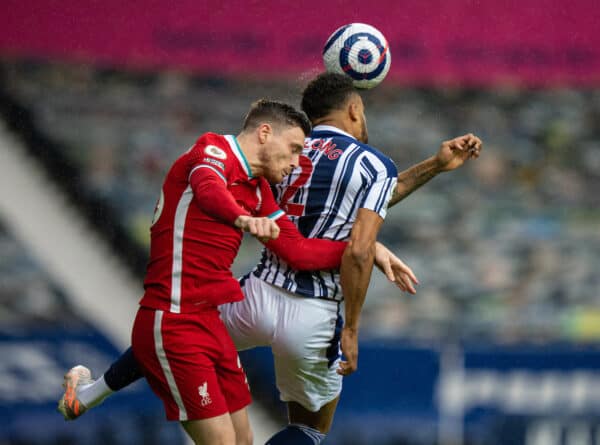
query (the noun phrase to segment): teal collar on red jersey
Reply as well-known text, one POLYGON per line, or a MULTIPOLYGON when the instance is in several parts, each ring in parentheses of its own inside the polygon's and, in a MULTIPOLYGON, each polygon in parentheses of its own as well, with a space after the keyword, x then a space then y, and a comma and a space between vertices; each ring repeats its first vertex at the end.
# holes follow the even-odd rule
POLYGON ((248 179, 253 179, 254 177, 251 171, 250 166, 243 152, 240 147, 236 137, 232 135, 226 135, 225 137, 229 144, 233 152, 237 158, 246 174, 248 175, 248 179))

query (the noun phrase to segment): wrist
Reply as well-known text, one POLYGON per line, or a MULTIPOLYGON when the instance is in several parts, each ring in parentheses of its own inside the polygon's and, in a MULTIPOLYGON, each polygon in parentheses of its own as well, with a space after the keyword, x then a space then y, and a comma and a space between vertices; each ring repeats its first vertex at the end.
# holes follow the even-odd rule
POLYGON ((248 218, 250 218, 246 215, 242 214, 238 216, 237 217, 234 221, 233 225, 237 228, 243 229, 245 226, 248 218))
POLYGON ((444 172, 444 162, 439 158, 440 157, 436 155, 431 157, 426 161, 429 166, 430 166, 431 170, 433 173, 438 174, 444 172))
POLYGON ((356 325, 352 324, 354 325, 344 325, 343 330, 348 331, 352 333, 358 334, 359 328, 357 324, 356 325))

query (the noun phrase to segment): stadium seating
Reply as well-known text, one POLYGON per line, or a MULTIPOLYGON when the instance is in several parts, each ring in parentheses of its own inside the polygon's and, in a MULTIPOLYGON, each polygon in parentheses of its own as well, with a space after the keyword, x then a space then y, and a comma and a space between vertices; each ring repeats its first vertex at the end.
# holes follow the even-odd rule
MULTIPOLYGON (((600 91, 556 90, 522 91, 508 87, 495 90, 425 90, 383 86, 365 94, 371 143, 391 155, 401 170, 436 152, 440 141, 472 130, 486 141, 482 158, 465 169, 439 176, 390 212, 381 237, 415 270, 422 283, 415 298, 402 297, 378 275, 365 308, 365 325, 377 335, 434 339, 450 335, 461 338, 487 338, 504 342, 597 339, 600 333, 592 321, 598 318, 600 279, 597 264, 600 253, 600 214, 597 190, 600 185, 600 91)), ((2 66, 4 91, 32 113, 34 125, 60 148, 60 154, 79 174, 81 200, 100 200, 113 214, 110 225, 121 226, 129 239, 145 249, 148 242, 148 226, 163 175, 174 158, 193 143, 202 131, 237 132, 248 103, 261 96, 283 98, 296 103, 302 84, 199 78, 177 72, 127 73, 75 65, 5 62, 2 66)), ((254 252, 246 253, 244 267, 250 267, 254 252)))

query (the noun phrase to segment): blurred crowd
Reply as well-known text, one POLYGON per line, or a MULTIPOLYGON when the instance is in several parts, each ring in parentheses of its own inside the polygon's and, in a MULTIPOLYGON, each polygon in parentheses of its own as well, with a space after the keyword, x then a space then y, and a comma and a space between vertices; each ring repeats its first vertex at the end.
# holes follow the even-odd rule
MULTIPOLYGON (((600 333, 600 90, 554 89, 528 90, 505 84, 492 89, 423 89, 385 83, 364 95, 371 144, 393 157, 400 171, 436 153, 441 141, 472 131, 486 143, 481 157, 460 170, 440 175, 390 211, 380 238, 411 266, 421 281, 416 296, 402 295, 379 274, 375 274, 364 311, 363 332, 376 336, 506 342, 599 341, 600 333)), ((165 174, 172 161, 206 131, 236 134, 250 102, 264 96, 298 103, 300 92, 308 77, 280 80, 206 78, 174 71, 143 73, 52 63, 3 61, 0 65, 3 90, 32 113, 36 127, 51 140, 58 142, 65 160, 81 173, 78 184, 84 197, 101 198, 118 216, 111 224, 120 225, 137 244, 147 247, 153 210, 165 174)), ((258 258, 258 252, 243 252, 244 257, 258 258)))

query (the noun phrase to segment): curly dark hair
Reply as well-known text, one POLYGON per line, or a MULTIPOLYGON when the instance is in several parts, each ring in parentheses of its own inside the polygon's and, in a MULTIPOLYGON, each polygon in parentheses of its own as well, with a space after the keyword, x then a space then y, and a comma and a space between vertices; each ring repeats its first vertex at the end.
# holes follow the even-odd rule
POLYGON ((310 82, 303 91, 301 104, 301 108, 312 122, 327 115, 333 110, 341 109, 346 103, 349 98, 356 90, 350 77, 343 74, 331 73, 326 72, 319 75, 310 82))
POLYGON ((299 126, 307 137, 310 133, 312 128, 310 122, 305 114, 292 106, 283 102, 265 99, 260 99, 252 104, 244 120, 242 129, 255 128, 265 122, 271 123, 275 125, 299 126))

